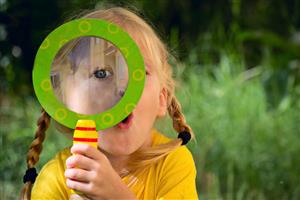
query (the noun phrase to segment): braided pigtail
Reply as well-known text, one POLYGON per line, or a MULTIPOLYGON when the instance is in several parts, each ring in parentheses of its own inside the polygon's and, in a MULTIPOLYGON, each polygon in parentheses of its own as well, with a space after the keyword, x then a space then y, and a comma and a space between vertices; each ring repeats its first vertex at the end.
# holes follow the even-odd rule
POLYGON ((172 96, 171 99, 170 104, 168 107, 168 112, 173 122, 173 128, 179 133, 178 138, 179 139, 181 139, 181 145, 185 145, 191 138, 192 137, 194 137, 191 127, 187 124, 184 116, 182 112, 181 106, 179 102, 175 96, 172 96))
POLYGON ((22 190, 21 193, 20 199, 23 200, 29 200, 31 196, 31 189, 37 175, 36 171, 34 167, 39 160, 39 157, 42 150, 42 144, 45 138, 45 133, 49 126, 50 122, 50 117, 43 108, 41 111, 41 115, 37 122, 38 127, 35 133, 35 137, 33 141, 30 146, 29 150, 27 154, 27 169, 26 173, 23 178, 24 185, 22 190))

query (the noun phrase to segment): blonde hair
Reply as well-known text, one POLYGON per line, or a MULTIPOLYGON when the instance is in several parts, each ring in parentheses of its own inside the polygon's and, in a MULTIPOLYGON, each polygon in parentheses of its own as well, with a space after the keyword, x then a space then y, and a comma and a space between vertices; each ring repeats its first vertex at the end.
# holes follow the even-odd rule
MULTIPOLYGON (((179 133, 183 131, 188 131, 194 139, 194 135, 190 126, 186 122, 185 118, 182 112, 180 104, 175 96, 175 82, 172 76, 172 69, 168 61, 171 55, 169 53, 165 45, 149 25, 141 18, 136 10, 119 7, 110 7, 112 8, 100 9, 95 10, 83 16, 83 18, 96 18, 105 20, 116 24, 123 28, 135 41, 141 50, 146 64, 151 65, 157 72, 160 81, 161 87, 167 91, 167 105, 168 113, 172 120, 174 129, 179 133)), ((162 158, 177 148, 181 146, 183 140, 176 138, 167 143, 138 150, 131 155, 127 165, 127 170, 133 172, 146 167, 162 158)), ((34 141, 31 144, 27 156, 27 164, 28 168, 33 168, 38 161, 42 148, 42 143, 45 137, 45 132, 50 124, 50 116, 42 109, 42 114, 38 121, 38 128, 36 132, 34 141)), ((32 186, 31 182, 26 182, 21 194, 21 199, 30 199, 32 186)))

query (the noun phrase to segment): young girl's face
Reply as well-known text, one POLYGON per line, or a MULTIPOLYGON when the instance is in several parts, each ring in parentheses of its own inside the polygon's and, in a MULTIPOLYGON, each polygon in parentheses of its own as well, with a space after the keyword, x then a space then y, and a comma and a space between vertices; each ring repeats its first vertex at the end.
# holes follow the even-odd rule
MULTIPOLYGON (((125 123, 121 123, 109 129, 103 131, 99 131, 99 140, 98 144, 100 148, 108 153, 115 155, 128 155, 132 153, 138 149, 151 145, 151 130, 153 127, 156 118, 164 116, 166 112, 166 94, 165 90, 162 90, 158 76, 156 71, 150 63, 145 60, 146 68, 146 73, 145 86, 141 98, 133 111, 129 116, 125 123)), ((146 51, 141 50, 142 54, 146 51)))
MULTIPOLYGON (((60 77, 61 80, 60 85, 61 94, 60 99, 73 111, 84 114, 95 114, 108 109, 115 105, 122 97, 127 86, 128 76, 128 71, 127 66, 123 59, 115 59, 118 51, 105 42, 101 41, 104 46, 98 47, 106 53, 99 53, 96 49, 87 53, 92 46, 95 47, 100 41, 86 38, 74 48, 68 56, 69 66, 61 68, 60 77), (118 67, 113 63, 118 60, 118 67), (85 90, 85 94, 81 93, 85 90)), ((114 127, 99 132, 99 136, 98 147, 108 153, 114 155, 128 155, 140 148, 151 145, 151 130, 157 117, 163 116, 166 111, 166 93, 161 87, 157 72, 153 67, 145 55, 145 48, 140 48, 141 52, 144 56, 146 67, 146 73, 145 86, 141 98, 133 112, 124 120, 114 127)))

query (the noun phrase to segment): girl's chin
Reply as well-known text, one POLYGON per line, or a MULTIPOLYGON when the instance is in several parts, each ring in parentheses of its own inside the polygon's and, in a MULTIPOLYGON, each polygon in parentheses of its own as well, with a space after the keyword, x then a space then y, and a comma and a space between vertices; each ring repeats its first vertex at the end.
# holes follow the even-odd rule
POLYGON ((134 150, 129 150, 131 149, 127 147, 117 146, 119 147, 113 146, 114 147, 109 147, 101 148, 101 150, 105 151, 103 152, 109 154, 113 156, 128 156, 134 152, 134 150))
MULTIPOLYGON (((136 150, 129 138, 121 137, 116 137, 106 138, 104 137, 101 143, 101 141, 98 144, 99 147, 109 154, 116 156, 124 156, 129 155, 135 151, 136 150)), ((99 139, 101 140, 101 138, 99 139)))

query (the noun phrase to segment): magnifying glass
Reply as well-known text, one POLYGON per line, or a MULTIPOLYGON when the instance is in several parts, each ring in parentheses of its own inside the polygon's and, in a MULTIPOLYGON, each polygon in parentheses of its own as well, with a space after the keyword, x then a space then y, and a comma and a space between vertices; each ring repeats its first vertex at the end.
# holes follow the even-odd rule
POLYGON ((48 35, 39 48, 35 59, 33 73, 33 84, 36 95, 40 103, 49 115, 62 125, 75 130, 73 139, 74 143, 87 143, 97 148, 98 130, 103 130, 111 127, 117 124, 123 120, 130 114, 137 104, 141 96, 145 82, 145 68, 143 58, 138 47, 131 37, 120 27, 112 23, 98 19, 78 19, 64 24, 57 28, 48 35))
POLYGON ((62 25, 50 33, 42 43, 37 53, 34 64, 33 75, 33 82, 34 90, 38 99, 42 106, 50 116, 63 125, 70 128, 75 129, 77 121, 83 119, 91 120, 95 121, 96 126, 96 130, 102 130, 113 126, 117 124, 127 117, 133 110, 141 96, 144 87, 145 79, 145 68, 143 58, 138 47, 131 37, 121 28, 114 24, 98 19, 77 19, 62 25), (104 76, 110 76, 112 80, 96 85, 94 83, 102 81, 104 76), (84 101, 89 100, 82 107, 75 103, 84 101), (117 95, 118 91, 121 96, 117 97, 112 94, 117 95), (82 89, 79 91, 75 91, 77 87, 82 89))

